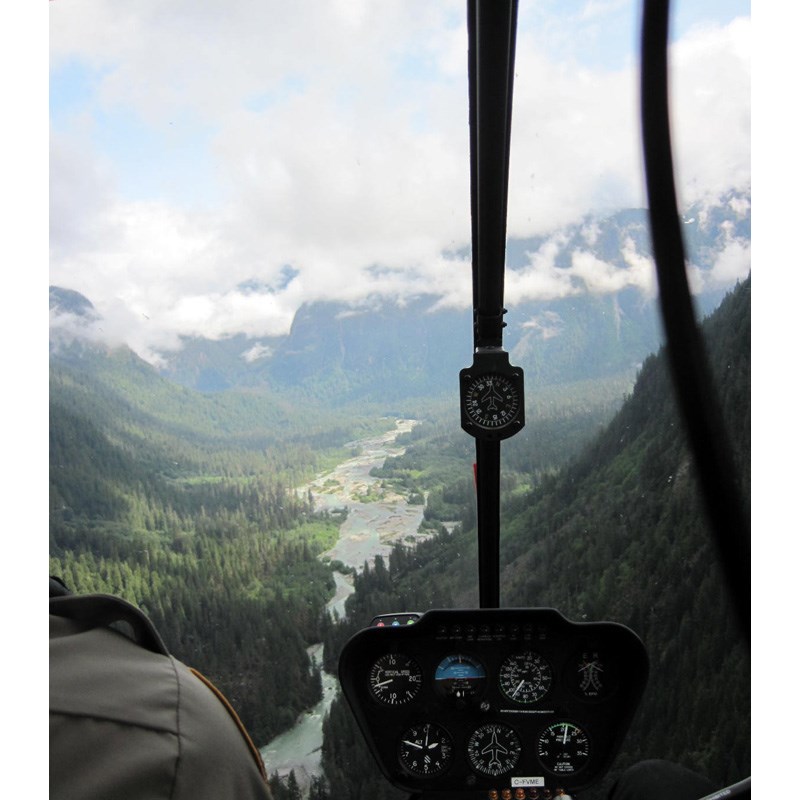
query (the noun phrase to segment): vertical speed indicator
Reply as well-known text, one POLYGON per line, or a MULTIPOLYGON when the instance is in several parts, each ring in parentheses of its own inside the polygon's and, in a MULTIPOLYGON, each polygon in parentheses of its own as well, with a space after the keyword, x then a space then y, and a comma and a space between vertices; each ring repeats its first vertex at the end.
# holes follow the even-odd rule
POLYGON ((422 683, 422 671, 416 661, 409 657, 401 654, 390 653, 382 656, 375 661, 370 670, 368 680, 369 688, 372 695, 379 703, 386 705, 403 705, 414 699, 421 689, 422 683))

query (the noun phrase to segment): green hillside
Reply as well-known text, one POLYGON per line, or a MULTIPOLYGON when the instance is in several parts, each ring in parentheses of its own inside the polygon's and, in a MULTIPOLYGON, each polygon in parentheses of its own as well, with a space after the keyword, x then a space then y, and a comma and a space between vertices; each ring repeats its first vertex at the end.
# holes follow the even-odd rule
MULTIPOLYGON (((286 727, 319 696, 319 677, 310 669, 304 647, 323 638, 329 668, 343 639, 377 612, 477 604, 472 441, 457 429, 456 408, 443 424, 441 408, 407 437, 407 455, 388 460, 378 477, 428 497, 425 525, 439 534, 413 551, 397 548, 389 561, 358 576, 347 623, 334 627, 321 612, 332 591, 331 571, 315 557, 334 540, 341 519, 317 515, 289 488, 351 454, 347 443, 391 424, 364 406, 327 410, 302 394, 265 388, 202 394, 170 383, 126 349, 110 352, 75 344, 52 353, 50 439, 51 569, 77 591, 109 591, 145 608, 176 655, 209 675, 229 695, 259 744, 286 727)), ((648 358, 620 412, 612 419, 617 384, 588 381, 560 390, 531 387, 526 431, 503 446, 502 599, 508 605, 555 606, 574 619, 612 619, 629 625, 644 638, 652 658, 652 680, 618 767, 644 757, 668 757, 705 772, 721 784, 749 771, 749 656, 738 640, 702 516, 689 457, 674 410, 662 356, 648 358)), ((733 292, 705 325, 745 490, 749 495, 750 281, 733 292)), ((332 797, 394 797, 375 773, 344 707, 336 703, 326 724, 324 763, 332 797)))
POLYGON ((316 557, 335 541, 341 518, 312 514, 307 500, 289 489, 351 451, 342 445, 358 436, 390 426, 388 420, 362 419, 347 426, 261 392, 207 396, 168 383, 126 349, 110 353, 79 347, 51 358, 50 425, 50 573, 61 576, 73 591, 115 593, 142 607, 160 630, 171 652, 214 679, 233 702, 257 742, 264 742, 293 723, 296 715, 320 697, 319 675, 310 669, 305 647, 318 639, 322 607, 334 589, 331 573, 316 557))
MULTIPOLYGON (((626 744, 607 783, 585 797, 604 797, 609 783, 620 769, 643 758, 668 758, 704 773, 720 785, 742 779, 750 770, 749 650, 740 641, 703 516, 690 457, 675 410, 663 353, 645 361, 633 391, 617 415, 581 454, 556 474, 542 473, 533 491, 506 493, 501 526, 501 603, 512 606, 553 606, 574 620, 609 619, 629 625, 643 638, 651 657, 651 680, 626 744)), ((387 564, 380 563, 357 579, 357 594, 349 600, 347 622, 326 631, 326 663, 332 665, 343 642, 375 613, 477 604, 477 545, 472 498, 452 491, 450 512, 462 522, 452 534, 443 534, 412 552, 397 549, 387 564)), ((732 292, 703 326, 745 492, 749 498, 750 418, 750 280, 732 292)), ((398 797, 376 773, 342 702, 334 704, 327 722, 323 759, 332 797, 398 797)), ((424 461, 423 447, 410 446, 406 458, 424 461)), ((513 467, 522 464, 519 453, 504 481, 513 489, 513 467)))

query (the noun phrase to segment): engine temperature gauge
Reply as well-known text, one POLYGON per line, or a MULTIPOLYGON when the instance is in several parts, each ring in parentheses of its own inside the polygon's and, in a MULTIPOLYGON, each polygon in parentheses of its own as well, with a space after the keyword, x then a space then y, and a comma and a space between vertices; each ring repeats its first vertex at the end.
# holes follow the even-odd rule
POLYGON ((553 678, 551 667, 543 657, 531 651, 510 655, 501 665, 498 678, 501 691, 508 699, 521 704, 531 704, 543 698, 547 693, 551 686, 553 678))

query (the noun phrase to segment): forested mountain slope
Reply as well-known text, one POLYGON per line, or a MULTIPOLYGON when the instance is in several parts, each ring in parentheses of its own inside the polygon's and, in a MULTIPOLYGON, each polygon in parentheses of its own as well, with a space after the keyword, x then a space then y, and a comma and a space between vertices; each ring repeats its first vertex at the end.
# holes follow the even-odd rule
POLYGON ((76 347, 51 357, 50 446, 50 573, 61 576, 73 591, 115 593, 142 607, 158 628, 172 653, 208 675, 228 695, 257 742, 262 743, 293 723, 298 713, 319 699, 319 675, 311 670, 305 648, 318 638, 323 606, 333 590, 332 573, 316 557, 335 541, 340 518, 313 514, 308 501, 290 488, 322 467, 327 458, 342 459, 346 441, 389 422, 362 420, 348 429, 288 405, 279 407, 268 394, 205 396, 171 384, 126 349, 113 352, 76 347))
MULTIPOLYGON (((676 413, 665 359, 660 355, 645 362, 633 393, 614 420, 573 467, 506 512, 503 583, 505 603, 555 606, 574 619, 608 618, 630 625, 643 639, 651 655, 651 680, 622 760, 660 756, 684 762, 722 782, 742 779, 749 770, 749 653, 739 637, 699 498, 691 459, 676 413)), ((731 294, 704 327, 745 496, 750 500, 750 280, 731 294)))
MULTIPOLYGON (((662 353, 645 361, 633 391, 611 423, 572 463, 528 493, 506 497, 501 524, 501 603, 511 606, 551 606, 575 620, 609 619, 628 625, 643 638, 651 658, 651 682, 614 771, 643 758, 669 758, 706 774, 720 785, 742 779, 750 771, 749 653, 739 636, 704 520, 691 460, 675 409, 665 358, 662 353)), ((380 563, 359 578, 357 594, 349 601, 347 622, 326 633, 328 663, 335 662, 336 652, 352 631, 376 613, 450 605, 477 606, 477 549, 473 510, 466 504, 461 511, 462 526, 411 552, 396 550, 387 566, 380 563)), ((703 325, 745 494, 749 499, 750 453, 750 279, 736 288, 703 325)), ((336 703, 326 724, 324 762, 332 798, 398 797, 375 772, 342 703, 336 703)), ((613 776, 587 798, 602 797, 613 776)))

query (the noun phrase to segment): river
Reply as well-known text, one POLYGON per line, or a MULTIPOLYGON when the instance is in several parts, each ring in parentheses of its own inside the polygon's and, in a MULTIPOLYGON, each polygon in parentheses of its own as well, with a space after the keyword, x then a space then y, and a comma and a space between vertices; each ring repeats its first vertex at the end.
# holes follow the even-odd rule
MULTIPOLYGON (((376 555, 388 556, 395 542, 415 543, 428 537, 417 532, 423 517, 423 505, 410 505, 403 495, 379 488, 380 480, 368 474, 375 467, 381 467, 387 457, 401 455, 405 448, 396 444, 396 437, 414 428, 415 420, 397 420, 395 429, 381 435, 349 443, 348 447, 359 450, 358 455, 343 462, 330 472, 322 475, 297 491, 312 494, 315 511, 347 507, 349 515, 341 527, 336 545, 319 557, 340 561, 361 571, 365 562, 372 564, 376 555)), ((288 775, 292 769, 305 797, 312 777, 321 773, 322 722, 338 690, 338 679, 333 675, 322 672, 323 698, 316 706, 300 715, 294 727, 274 739, 260 750, 269 774, 288 775)), ((353 591, 352 577, 336 572, 336 593, 327 605, 328 613, 343 617, 345 601, 353 591)), ((319 663, 322 657, 322 644, 316 644, 309 648, 309 658, 319 663)))

